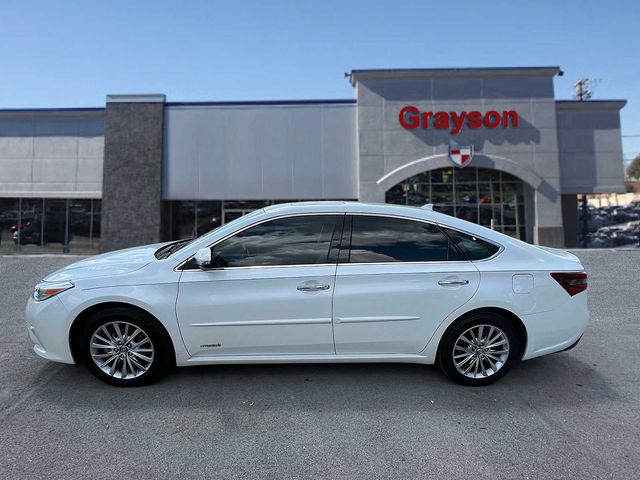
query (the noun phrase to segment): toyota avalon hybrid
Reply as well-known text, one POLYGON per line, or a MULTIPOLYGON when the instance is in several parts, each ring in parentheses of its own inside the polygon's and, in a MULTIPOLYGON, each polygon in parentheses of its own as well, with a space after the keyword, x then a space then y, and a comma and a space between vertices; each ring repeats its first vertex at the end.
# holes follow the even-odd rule
POLYGON ((51 361, 85 365, 96 377, 115 386, 138 386, 157 380, 175 366, 240 363, 349 362, 407 362, 438 365, 450 378, 464 385, 488 385, 505 375, 515 362, 569 349, 579 342, 588 322, 587 276, 577 256, 560 250, 531 245, 483 227, 424 208, 352 202, 307 202, 267 206, 192 240, 137 247, 95 256, 72 264, 46 277, 36 286, 26 308, 27 328, 37 354, 51 361))

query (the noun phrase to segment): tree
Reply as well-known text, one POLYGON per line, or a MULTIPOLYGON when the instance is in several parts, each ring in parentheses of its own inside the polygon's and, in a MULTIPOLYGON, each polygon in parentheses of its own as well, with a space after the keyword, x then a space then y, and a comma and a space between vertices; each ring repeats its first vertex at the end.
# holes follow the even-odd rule
POLYGON ((628 178, 631 179, 636 179, 640 180, 640 154, 638 154, 632 161, 627 168, 626 173, 628 178))

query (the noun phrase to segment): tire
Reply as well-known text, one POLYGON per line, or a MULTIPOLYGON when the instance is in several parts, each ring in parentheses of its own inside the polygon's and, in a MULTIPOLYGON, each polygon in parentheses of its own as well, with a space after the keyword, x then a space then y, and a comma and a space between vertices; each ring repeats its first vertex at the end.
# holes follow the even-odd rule
POLYGON ((142 312, 124 307, 104 309, 92 315, 83 327, 79 338, 81 355, 88 370, 101 380, 111 385, 122 387, 132 387, 146 385, 158 380, 165 375, 174 361, 174 356, 171 341, 157 320, 142 312))
POLYGON ((438 364, 445 374, 458 383, 470 386, 482 386, 491 384, 503 377, 511 368, 516 360, 520 351, 520 340, 516 329, 512 323, 504 317, 495 313, 488 312, 474 314, 461 320, 446 332, 441 340, 438 352, 438 364), (458 356, 454 361, 454 354, 458 356))

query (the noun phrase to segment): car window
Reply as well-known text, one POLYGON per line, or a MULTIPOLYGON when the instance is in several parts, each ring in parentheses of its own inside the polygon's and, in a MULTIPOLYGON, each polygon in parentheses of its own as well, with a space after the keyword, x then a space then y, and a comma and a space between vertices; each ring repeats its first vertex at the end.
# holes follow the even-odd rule
POLYGON ((500 247, 471 235, 460 232, 446 227, 444 230, 454 243, 463 253, 468 260, 482 260, 490 257, 497 253, 500 247))
POLYGON ((352 231, 348 262, 353 263, 453 261, 465 260, 437 226, 423 222, 390 217, 357 215, 352 217, 352 231))
POLYGON ((299 265, 328 263, 328 257, 334 230, 342 216, 336 215, 310 215, 283 218, 268 221, 247 229, 227 239, 213 247, 212 252, 222 257, 222 264, 231 267, 299 265))

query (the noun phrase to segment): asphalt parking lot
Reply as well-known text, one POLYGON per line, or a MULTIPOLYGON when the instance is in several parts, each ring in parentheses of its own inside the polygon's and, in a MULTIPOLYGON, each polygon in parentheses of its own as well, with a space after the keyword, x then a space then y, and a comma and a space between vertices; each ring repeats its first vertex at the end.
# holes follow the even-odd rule
POLYGON ((34 284, 44 275, 75 260, 62 257, 0 257, 0 479, 67 478, 188 478, 289 479, 312 478, 352 479, 483 478, 579 479, 636 478, 640 465, 640 257, 639 251, 584 251, 578 253, 590 275, 589 297, 592 319, 581 343, 574 350, 518 364, 501 382, 486 388, 466 388, 451 383, 436 368, 412 365, 311 365, 194 367, 179 369, 159 384, 137 389, 118 389, 99 382, 83 368, 50 363, 35 356, 25 330, 23 308, 34 284))

